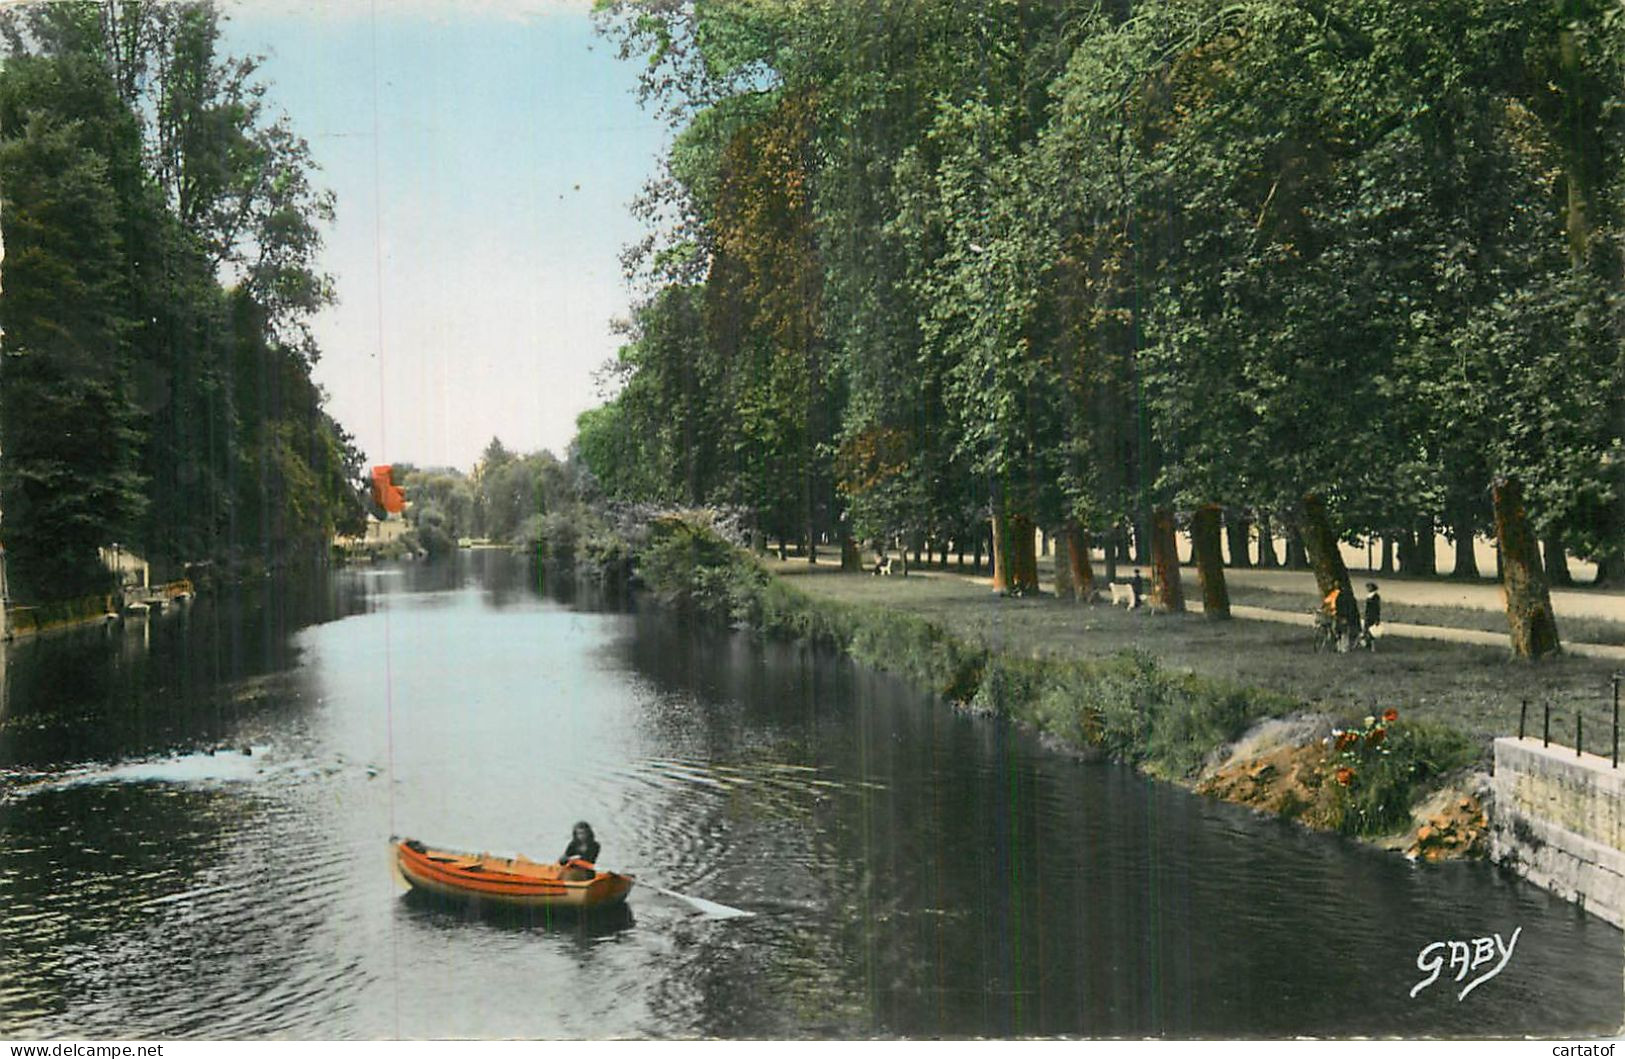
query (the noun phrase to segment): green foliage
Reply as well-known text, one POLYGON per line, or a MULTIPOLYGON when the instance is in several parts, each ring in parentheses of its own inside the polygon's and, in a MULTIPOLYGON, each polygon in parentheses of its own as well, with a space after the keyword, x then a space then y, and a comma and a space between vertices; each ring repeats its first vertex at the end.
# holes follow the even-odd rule
POLYGON ((983 705, 977 697, 988 676, 989 663, 986 652, 973 645, 963 643, 923 619, 878 608, 867 608, 857 612, 847 649, 856 660, 880 669, 898 674, 918 686, 951 701, 970 703, 973 708, 983 705))
POLYGON ((1192 776, 1212 750, 1235 739, 1261 718, 1286 714, 1296 705, 1286 697, 1169 672, 1144 652, 1129 652, 1103 662, 1018 658, 963 641, 923 618, 888 608, 815 600, 781 579, 769 577, 754 560, 693 518, 670 516, 657 521, 637 559, 640 575, 661 601, 687 614, 834 647, 864 664, 900 676, 916 686, 975 710, 1023 722, 1075 749, 1100 751, 1170 778, 1192 776))
POLYGON ((1350 834, 1383 834, 1409 824, 1410 807, 1420 789, 1442 776, 1473 763, 1478 755, 1474 746, 1461 732, 1432 722, 1398 721, 1396 711, 1383 718, 1368 718, 1362 727, 1334 732, 1332 746, 1336 776, 1334 811, 1339 829, 1350 834))
POLYGON ((644 583, 661 602, 684 613, 727 623, 746 621, 752 613, 754 599, 768 581, 768 575, 751 557, 735 548, 708 527, 693 520, 673 516, 661 519, 651 527, 649 541, 639 556, 638 569, 644 583))
POLYGON ((115 542, 152 560, 161 575, 188 561, 213 561, 220 570, 269 567, 325 552, 334 532, 361 528, 360 457, 348 435, 328 416, 309 372, 317 353, 306 322, 332 296, 326 279, 313 270, 321 225, 332 217, 331 198, 311 184, 309 152, 284 119, 268 115, 252 63, 218 54, 218 15, 208 3, 132 4, 77 1, 17 7, 0 14, 7 58, 0 72, 0 193, 4 194, 8 259, 0 315, 7 337, 0 401, 0 473, 14 593, 33 600, 80 592, 105 580, 95 549, 115 542))
POLYGON ((939 0, 880 0, 862 5, 620 2, 599 7, 626 55, 648 57, 644 89, 680 125, 662 191, 643 206, 673 223, 650 234, 650 298, 618 366, 623 387, 606 417, 582 420, 592 464, 623 498, 725 500, 754 508, 770 532, 795 531, 789 511, 832 535, 969 540, 992 509, 1050 526, 1072 517, 1097 534, 1142 522, 1152 506, 1211 504, 1281 516, 1310 494, 1325 500, 1337 533, 1486 528, 1488 483, 1499 475, 1524 481, 1534 527, 1590 558, 1625 555, 1625 330, 1619 325, 1625 200, 1625 20, 1604 0, 1444 0, 1440 3, 1141 0, 1128 18, 1093 3, 1021 5, 999 14, 939 0))
POLYGON ((0 310, 6 341, 0 369, 0 485, 6 503, 6 537, 17 596, 27 599, 80 595, 106 586, 96 549, 117 540, 130 542, 145 503, 136 466, 137 412, 131 401, 132 360, 126 343, 133 325, 115 172, 139 146, 120 131, 129 121, 98 67, 79 59, 13 61, 0 71, 0 188, 6 225, 6 279, 0 310))

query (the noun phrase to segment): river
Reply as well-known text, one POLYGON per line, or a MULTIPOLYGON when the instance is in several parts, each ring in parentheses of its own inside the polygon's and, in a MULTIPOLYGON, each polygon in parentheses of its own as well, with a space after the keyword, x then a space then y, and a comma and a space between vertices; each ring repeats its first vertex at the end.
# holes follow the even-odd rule
POLYGON ((8 1038, 749 1037, 994 1036, 1568 1035, 1616 1029, 1625 1017, 1621 931, 1485 864, 1423 865, 1190 795, 1117 766, 1079 763, 1002 724, 957 714, 889 677, 806 647, 684 627, 659 611, 602 609, 546 598, 513 556, 477 551, 443 564, 357 569, 200 599, 172 613, 10 645, 0 688, 0 1035, 8 1038), (590 819, 603 845, 601 861, 655 884, 753 911, 753 918, 713 919, 642 885, 619 918, 553 924, 474 916, 404 896, 388 862, 391 833, 460 848, 557 856, 577 818, 590 819), (1460 1000, 1452 968, 1413 998, 1419 951, 1432 942, 1511 934, 1522 929, 1505 969, 1460 1000))

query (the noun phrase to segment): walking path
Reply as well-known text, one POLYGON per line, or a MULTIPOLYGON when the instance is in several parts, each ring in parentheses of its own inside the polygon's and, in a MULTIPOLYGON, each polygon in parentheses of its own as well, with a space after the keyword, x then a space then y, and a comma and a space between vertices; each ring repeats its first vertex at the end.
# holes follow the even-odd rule
MULTIPOLYGON (((1385 602, 1402 604, 1458 607, 1500 612, 1504 607, 1500 583, 1492 581, 1461 582, 1399 577, 1355 569, 1349 572, 1357 592, 1367 580, 1377 582, 1385 602)), ((1625 623, 1625 591, 1554 589, 1550 594, 1556 617, 1586 617, 1625 623)), ((1318 596, 1314 575, 1311 571, 1244 569, 1226 568, 1225 575, 1228 584, 1287 592, 1298 592, 1318 596)), ((1185 567, 1181 571, 1194 579, 1194 571, 1185 567)))
MULTIPOLYGON (((1509 636, 1485 631, 1433 625, 1424 625, 1384 621, 1381 626, 1384 637, 1395 636, 1475 644, 1503 648, 1508 648, 1509 636)), ((1250 606, 1232 605, 1232 617, 1306 626, 1312 626, 1315 620, 1313 614, 1250 606)), ((1625 646, 1572 642, 1565 641, 1562 646, 1564 651, 1578 655, 1625 661, 1625 646)), ((1187 607, 1198 613, 1203 609, 1200 600, 1190 600, 1187 607)))

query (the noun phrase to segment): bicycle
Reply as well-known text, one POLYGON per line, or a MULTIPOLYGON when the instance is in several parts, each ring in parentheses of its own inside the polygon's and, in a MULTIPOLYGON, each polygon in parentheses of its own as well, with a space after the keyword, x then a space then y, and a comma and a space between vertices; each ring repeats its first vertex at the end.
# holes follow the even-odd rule
POLYGON ((1315 628, 1313 646, 1316 653, 1329 649, 1335 650, 1337 645, 1337 635, 1333 621, 1324 611, 1317 608, 1311 611, 1315 621, 1315 628))

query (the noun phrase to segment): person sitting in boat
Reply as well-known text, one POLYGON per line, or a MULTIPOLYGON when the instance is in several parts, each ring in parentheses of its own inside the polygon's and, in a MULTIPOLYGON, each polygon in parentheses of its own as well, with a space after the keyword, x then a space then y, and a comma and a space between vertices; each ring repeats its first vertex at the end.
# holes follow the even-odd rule
POLYGON ((596 840, 591 825, 584 821, 576 822, 573 829, 572 838, 565 852, 559 859, 559 864, 574 872, 585 872, 585 877, 590 878, 595 870, 594 866, 600 851, 600 845, 596 840))

